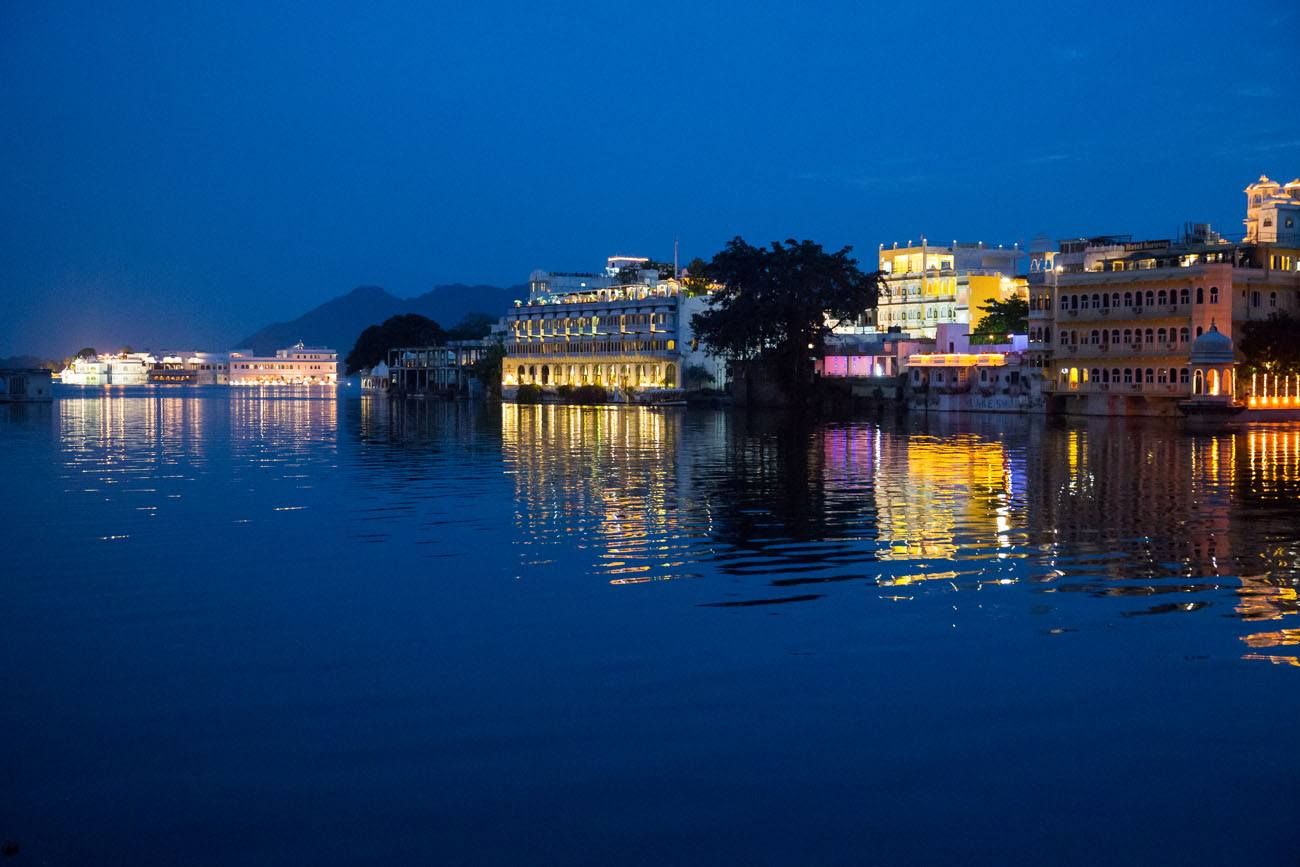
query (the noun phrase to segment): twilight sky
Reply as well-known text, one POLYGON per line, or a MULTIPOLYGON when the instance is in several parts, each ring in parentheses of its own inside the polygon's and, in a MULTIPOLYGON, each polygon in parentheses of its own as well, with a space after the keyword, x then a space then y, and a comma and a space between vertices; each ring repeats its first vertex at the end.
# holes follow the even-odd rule
POLYGON ((1226 234, 1240 233, 1244 186, 1263 172, 1287 180, 1300 173, 1300 69, 1293 48, 1300 12, 1289 2, 1020 5, 1000 3, 691 2, 429 3, 44 2, 3 4, 0 14, 0 353, 68 354, 83 345, 224 348, 268 321, 290 318, 361 283, 412 296, 444 282, 519 283, 532 268, 590 269, 615 252, 671 257, 673 235, 680 236, 683 260, 712 253, 734 234, 757 243, 792 235, 855 248, 868 266, 878 243, 920 237, 1006 242, 1111 232, 1166 237, 1185 220, 1209 221, 1226 234))

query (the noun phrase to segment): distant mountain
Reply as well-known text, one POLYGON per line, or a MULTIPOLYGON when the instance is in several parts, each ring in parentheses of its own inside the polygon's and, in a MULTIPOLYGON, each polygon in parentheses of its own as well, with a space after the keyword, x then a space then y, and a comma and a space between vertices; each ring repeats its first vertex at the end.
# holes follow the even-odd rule
POLYGON ((310 345, 323 345, 339 350, 340 358, 352 348, 360 332, 370 325, 380 323, 392 316, 403 313, 417 313, 436 321, 445 328, 453 327, 468 313, 479 312, 497 316, 504 315, 515 299, 528 297, 527 285, 504 288, 484 285, 451 284, 438 286, 425 294, 406 299, 395 296, 380 287, 364 286, 326 302, 291 321, 271 324, 238 342, 235 348, 250 349, 259 354, 270 354, 301 341, 310 345))

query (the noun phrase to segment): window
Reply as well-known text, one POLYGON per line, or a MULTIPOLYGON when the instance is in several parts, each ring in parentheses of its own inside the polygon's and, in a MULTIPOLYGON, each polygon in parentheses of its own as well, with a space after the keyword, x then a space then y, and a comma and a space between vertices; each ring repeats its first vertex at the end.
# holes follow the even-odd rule
POLYGON ((1190 295, 1188 288, 1184 288, 1179 291, 1179 303, 1184 305, 1189 303, 1190 295))
POLYGON ((1133 304, 1133 296, 1131 292, 1124 292, 1124 305, 1130 308, 1133 304))
POLYGON ((1160 290, 1157 294, 1157 303, 1162 306, 1167 305, 1167 292, 1164 290, 1160 290))
POLYGON ((1217 304, 1219 300, 1219 291, 1218 287, 1210 287, 1210 304, 1217 304))
POLYGON ((1154 306, 1155 302, 1155 296, 1153 291, 1147 290, 1145 294, 1145 303, 1147 307, 1154 306))
POLYGON ((1100 338, 1100 331, 1093 329, 1090 334, 1090 340, 1091 344, 1095 345, 1099 345, 1101 341, 1100 338))
POLYGON ((1154 369, 1146 368, 1145 379, 1146 384, 1154 384, 1154 375, 1155 373, 1154 369))
POLYGON ((1251 300, 1251 307, 1260 307, 1260 292, 1256 291, 1252 291, 1250 296, 1251 300))
POLYGON ((1196 304, 1204 304, 1204 291, 1203 287, 1196 287, 1196 304))
POLYGON ((1190 331, 1188 327, 1182 327, 1179 331, 1179 343, 1188 343, 1190 338, 1190 331))
POLYGON ((1111 296, 1111 302, 1110 306, 1115 307, 1120 307, 1120 299, 1121 297, 1119 293, 1113 293, 1111 296))
POLYGON ((1278 299, 1277 296, 1277 291, 1270 292, 1270 308, 1276 308, 1278 299))
POLYGON ((1130 368, 1125 368, 1123 371, 1123 381, 1127 384, 1131 384, 1133 380, 1133 370, 1130 368))

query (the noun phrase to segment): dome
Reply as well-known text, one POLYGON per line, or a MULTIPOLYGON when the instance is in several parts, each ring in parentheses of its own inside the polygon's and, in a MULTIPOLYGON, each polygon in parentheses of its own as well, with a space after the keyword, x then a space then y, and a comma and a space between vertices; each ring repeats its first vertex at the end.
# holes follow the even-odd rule
POLYGON ((1210 329, 1197 338, 1192 344, 1189 361, 1193 365, 1207 365, 1230 364, 1234 362, 1233 344, 1230 338, 1218 331, 1217 326, 1212 323, 1210 329))

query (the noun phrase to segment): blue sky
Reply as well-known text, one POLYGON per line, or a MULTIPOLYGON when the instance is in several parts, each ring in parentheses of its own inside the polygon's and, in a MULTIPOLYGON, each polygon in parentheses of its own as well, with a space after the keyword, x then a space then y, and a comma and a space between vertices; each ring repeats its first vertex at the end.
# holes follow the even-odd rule
POLYGON ((1289 56, 1300 16, 1290 3, 1069 5, 703 2, 515 4, 485 1, 465 4, 9 3, 0 14, 0 102, 8 133, 0 139, 0 352, 70 353, 83 344, 226 347, 269 320, 284 319, 363 283, 409 296, 446 282, 519 283, 533 267, 589 269, 613 251, 668 257, 676 234, 684 257, 707 256, 737 233, 756 243, 792 236, 854 246, 869 265, 878 243, 921 236, 1003 242, 1108 232, 1167 237, 1185 220, 1209 221, 1228 234, 1241 231, 1242 187, 1260 174, 1300 175, 1300 66, 1289 56))

